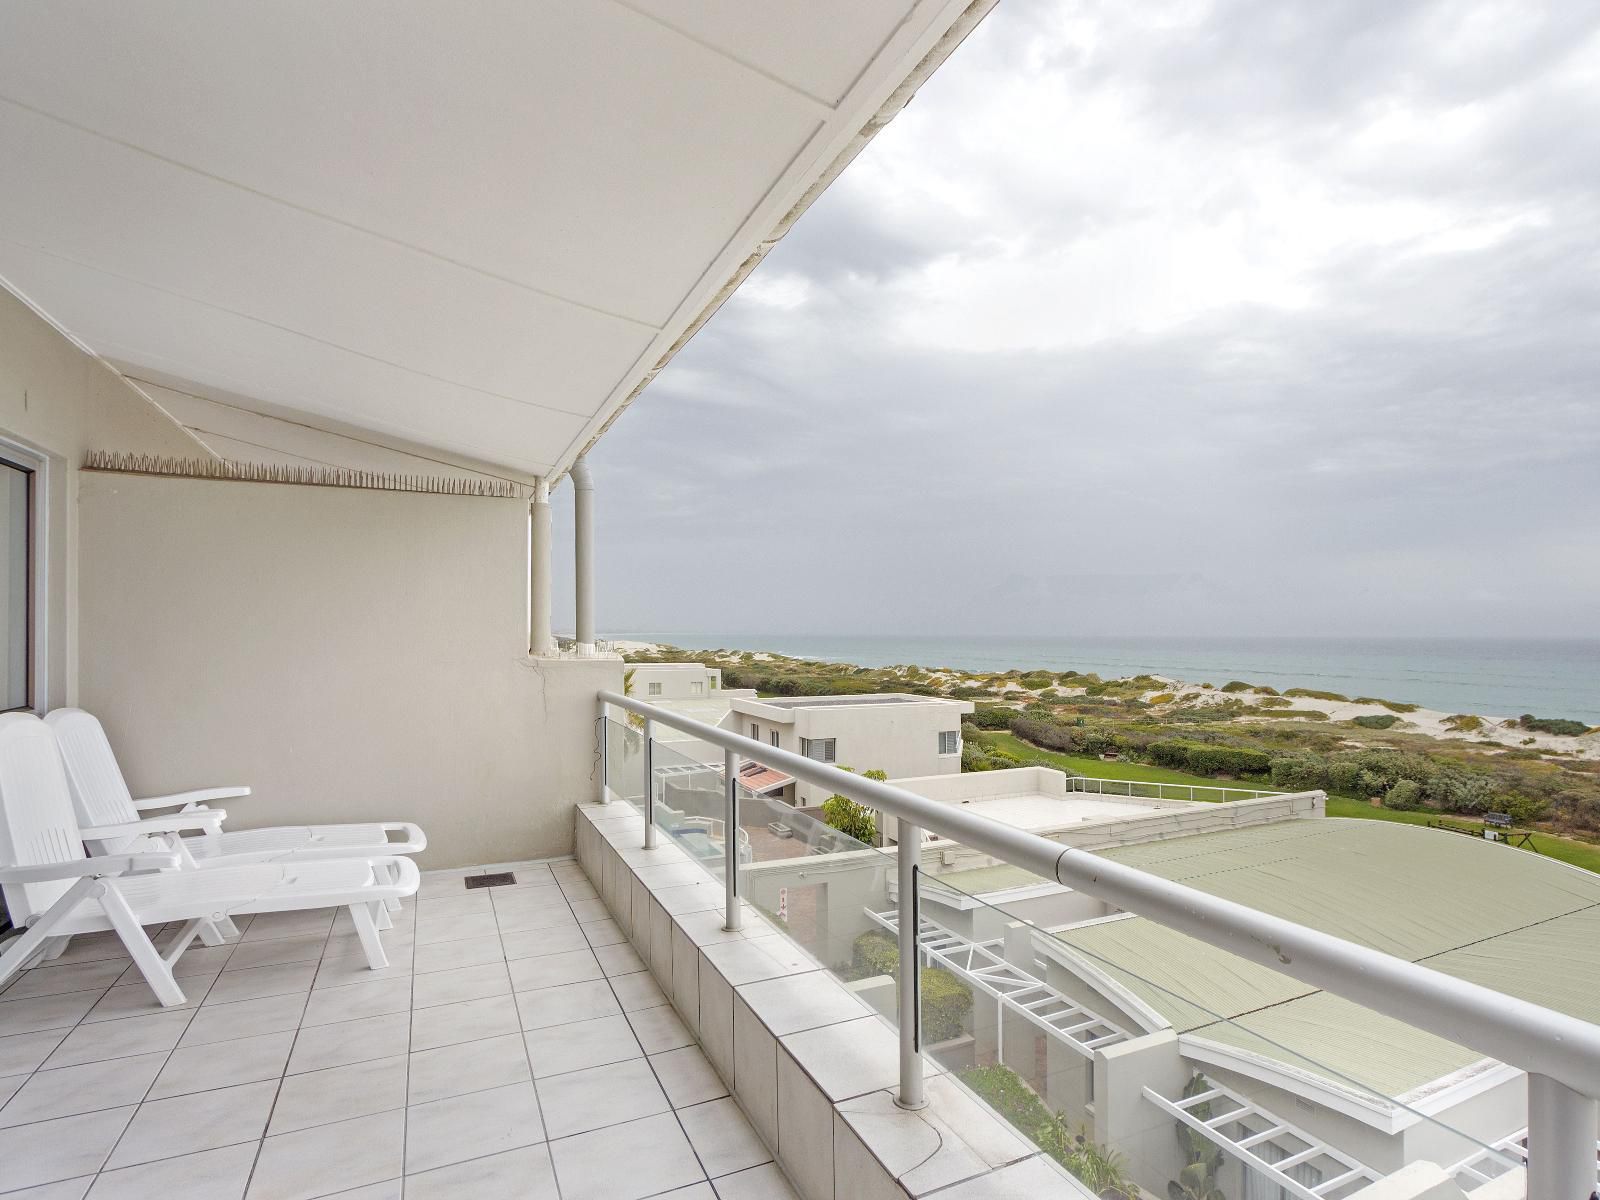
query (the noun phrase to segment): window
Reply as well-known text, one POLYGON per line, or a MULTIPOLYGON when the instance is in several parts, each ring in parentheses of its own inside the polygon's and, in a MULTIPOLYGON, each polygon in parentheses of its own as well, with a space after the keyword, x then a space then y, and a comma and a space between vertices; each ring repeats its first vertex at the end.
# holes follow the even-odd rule
POLYGON ((692 681, 690 685, 690 690, 692 695, 703 695, 705 692, 705 685, 704 681, 692 681))
POLYGON ((34 470, 17 463, 0 458, 0 533, 6 541, 0 559, 0 658, 0 684, 4 689, 2 710, 26 709, 31 705, 33 688, 32 613, 34 470))
POLYGON ((836 739, 832 738, 825 739, 801 739, 801 754, 820 762, 831 763, 836 760, 836 739))
POLYGON ((776 728, 769 731, 770 746, 777 747, 779 746, 779 732, 776 728))
POLYGON ((759 741, 761 736, 759 725, 756 723, 750 723, 750 739, 759 741))
POLYGON ((955 731, 941 731, 938 736, 938 754, 943 755, 955 755, 960 753, 961 747, 960 740, 961 736, 959 730, 955 731))
POLYGON ((648 695, 653 696, 658 696, 662 694, 662 684, 659 682, 651 682, 647 684, 648 690, 648 695))

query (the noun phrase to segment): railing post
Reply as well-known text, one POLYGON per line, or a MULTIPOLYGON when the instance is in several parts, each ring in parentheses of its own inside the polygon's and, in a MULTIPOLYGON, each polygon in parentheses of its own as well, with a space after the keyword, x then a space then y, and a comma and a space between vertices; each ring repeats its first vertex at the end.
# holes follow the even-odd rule
POLYGON ((647 849, 654 849, 657 844, 657 832, 655 822, 655 782, 653 770, 653 732, 654 722, 648 717, 644 720, 643 735, 644 801, 645 830, 643 846, 647 849))
POLYGON ((724 826, 725 858, 725 915, 724 930, 732 932, 741 929, 742 921, 739 888, 739 830, 738 778, 741 759, 734 751, 725 751, 725 803, 724 826))
POLYGON ((1530 1073, 1528 1079, 1527 1200, 1584 1200, 1594 1192, 1596 1179, 1596 1138, 1600 1109, 1596 1101, 1549 1077, 1530 1073))
POLYGON ((597 733, 599 741, 599 762, 600 766, 598 790, 599 803, 605 804, 610 802, 609 777, 609 731, 607 723, 609 714, 609 708, 606 700, 600 699, 597 703, 598 716, 597 733))
POLYGON ((898 825, 898 912, 900 1085, 896 1103, 902 1108, 916 1110, 926 1106, 921 1050, 920 969, 918 950, 918 937, 920 921, 919 884, 922 832, 920 826, 901 819, 898 825))

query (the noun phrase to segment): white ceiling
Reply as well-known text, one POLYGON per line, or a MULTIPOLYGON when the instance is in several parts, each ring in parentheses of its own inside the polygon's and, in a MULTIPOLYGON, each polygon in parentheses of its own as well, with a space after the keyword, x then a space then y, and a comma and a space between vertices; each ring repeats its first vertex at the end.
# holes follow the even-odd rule
POLYGON ((113 363, 224 457, 342 458, 351 443, 417 449, 523 476, 561 472, 608 421, 910 75, 940 58, 975 18, 963 0, 503 0, 66 0, 0 5, 0 280, 90 351, 113 363), (341 434, 308 448, 308 428, 341 434))

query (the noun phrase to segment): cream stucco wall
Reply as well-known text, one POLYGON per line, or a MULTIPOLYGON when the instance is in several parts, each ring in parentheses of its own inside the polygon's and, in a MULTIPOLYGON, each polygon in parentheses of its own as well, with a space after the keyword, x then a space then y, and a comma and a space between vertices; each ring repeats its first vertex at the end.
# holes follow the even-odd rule
POLYGON ((35 564, 43 569, 46 600, 44 612, 45 645, 35 667, 43 666, 48 692, 34 699, 40 709, 66 704, 76 696, 77 673, 78 464, 90 448, 207 458, 207 453, 177 425, 104 366, 80 350, 7 291, 0 289, 0 438, 34 452, 45 460, 42 502, 46 513, 47 541, 35 564))
POLYGON ((153 793, 209 784, 248 783, 257 795, 230 805, 230 824, 411 819, 429 833, 426 867, 509 861, 570 852, 573 803, 593 795, 595 691, 622 687, 618 660, 530 660, 526 654, 527 509, 520 501, 308 487, 86 474, 82 478, 81 703, 101 716, 136 792, 153 793))

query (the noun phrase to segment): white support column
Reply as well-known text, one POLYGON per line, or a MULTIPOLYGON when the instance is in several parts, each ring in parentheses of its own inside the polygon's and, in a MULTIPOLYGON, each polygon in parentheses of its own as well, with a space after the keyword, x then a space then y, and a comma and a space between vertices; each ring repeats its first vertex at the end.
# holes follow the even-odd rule
POLYGON ((536 485, 534 497, 530 506, 531 544, 530 569, 530 654, 537 656, 554 654, 555 645, 552 629, 552 596, 551 579, 553 527, 548 484, 542 477, 536 485))
POLYGON ((1585 1200, 1595 1190, 1597 1117, 1600 1113, 1597 1102, 1544 1075, 1528 1074, 1528 1139, 1527 1200, 1585 1200))
POLYGON ((591 657, 595 652, 593 593, 593 482, 585 460, 581 455, 573 464, 570 471, 574 489, 574 551, 577 654, 591 657))

